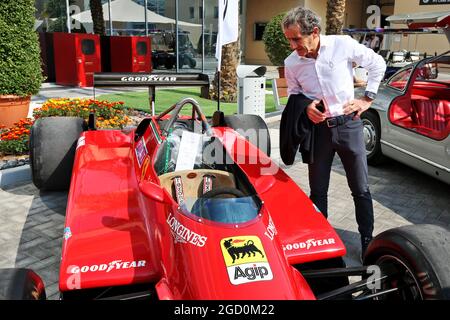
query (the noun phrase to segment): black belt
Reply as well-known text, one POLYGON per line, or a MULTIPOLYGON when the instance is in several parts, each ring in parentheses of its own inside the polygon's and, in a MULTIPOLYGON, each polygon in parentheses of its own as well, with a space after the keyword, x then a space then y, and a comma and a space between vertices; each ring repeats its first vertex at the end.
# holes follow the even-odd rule
POLYGON ((353 118, 356 113, 357 112, 350 114, 346 115, 342 115, 334 117, 326 118, 324 122, 330 128, 335 127, 341 125, 345 123, 349 120, 353 118))

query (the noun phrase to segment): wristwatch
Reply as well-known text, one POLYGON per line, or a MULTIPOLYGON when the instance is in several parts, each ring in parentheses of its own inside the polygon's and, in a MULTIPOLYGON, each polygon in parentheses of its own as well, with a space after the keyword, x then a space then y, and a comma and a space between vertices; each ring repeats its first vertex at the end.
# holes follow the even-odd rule
POLYGON ((371 100, 375 100, 375 97, 376 99, 377 94, 370 91, 365 91, 365 92, 364 96, 370 99, 371 100))

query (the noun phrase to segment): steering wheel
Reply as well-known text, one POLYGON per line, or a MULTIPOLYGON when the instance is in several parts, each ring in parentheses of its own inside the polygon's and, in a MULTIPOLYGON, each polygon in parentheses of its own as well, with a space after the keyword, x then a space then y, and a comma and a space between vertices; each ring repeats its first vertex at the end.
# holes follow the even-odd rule
POLYGON ((173 127, 176 121, 179 117, 179 114, 182 108, 187 104, 191 104, 193 108, 193 118, 195 118, 195 112, 200 118, 202 125, 203 133, 207 133, 208 135, 212 135, 211 127, 210 127, 205 116, 201 110, 200 106, 197 101, 191 98, 185 98, 174 105, 159 115, 156 120, 160 120, 164 116, 173 110, 173 114, 168 121, 164 129, 162 129, 162 135, 167 136, 169 132, 173 127))
POLYGON ((219 198, 224 198, 220 196, 226 195, 230 195, 234 197, 234 198, 238 198, 245 197, 245 195, 243 192, 236 188, 228 187, 218 187, 207 192, 200 197, 204 199, 219 198))

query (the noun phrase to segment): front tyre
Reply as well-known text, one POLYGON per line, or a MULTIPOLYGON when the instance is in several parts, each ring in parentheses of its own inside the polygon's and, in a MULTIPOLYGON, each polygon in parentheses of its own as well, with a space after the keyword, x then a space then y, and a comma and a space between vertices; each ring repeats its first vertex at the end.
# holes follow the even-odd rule
POLYGON ((361 116, 362 121, 363 125, 364 139, 366 151, 367 159, 368 163, 372 165, 377 165, 383 163, 386 157, 382 154, 380 141, 381 135, 381 129, 380 122, 376 113, 369 111, 365 111, 361 116))
POLYGON ((8 269, 0 269, 0 300, 46 300, 46 294, 44 284, 41 278, 32 270, 23 268, 12 268, 8 269))
POLYGON ((58 191, 63 191, 69 189, 77 141, 80 135, 86 128, 86 124, 82 118, 72 117, 44 117, 36 120, 31 129, 30 138, 30 164, 33 182, 38 189, 58 191))
POLYGON ((387 280, 382 282, 380 290, 396 290, 381 297, 385 300, 411 300, 450 299, 450 231, 443 227, 432 225, 411 225, 388 230, 380 234, 371 241, 363 261, 365 265, 378 265, 383 273, 390 275, 387 280))

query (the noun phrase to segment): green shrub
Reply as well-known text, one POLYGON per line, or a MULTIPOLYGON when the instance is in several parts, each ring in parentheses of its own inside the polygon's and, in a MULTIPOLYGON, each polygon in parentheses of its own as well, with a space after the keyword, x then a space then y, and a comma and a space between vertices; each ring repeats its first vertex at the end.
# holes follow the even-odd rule
POLYGON ((287 40, 284 35, 281 25, 281 22, 283 18, 285 13, 281 13, 272 18, 266 26, 264 31, 262 40, 265 46, 265 50, 272 64, 276 66, 284 66, 284 60, 292 51, 287 40))
POLYGON ((35 20, 34 14, 35 10, 34 4, 35 0, 2 0, 0 3, 0 95, 4 95, 11 94, 23 97, 38 93, 43 79, 41 71, 40 54, 40 50, 37 35, 33 29, 35 20))

